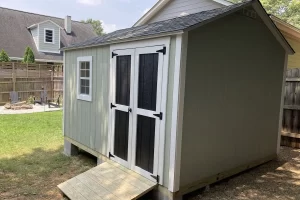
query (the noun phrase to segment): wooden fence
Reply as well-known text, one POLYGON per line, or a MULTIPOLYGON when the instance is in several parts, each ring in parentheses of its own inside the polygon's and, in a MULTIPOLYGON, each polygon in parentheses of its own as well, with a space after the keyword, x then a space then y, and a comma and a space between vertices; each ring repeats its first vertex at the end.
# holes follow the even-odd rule
POLYGON ((49 98, 57 98, 60 94, 62 98, 63 92, 63 65, 30 64, 26 64, 18 63, 12 62, 14 63, 0 63, 0 106, 8 102, 9 102, 9 93, 12 91, 17 91, 22 101, 27 100, 30 96, 34 96, 40 99, 40 95, 43 87, 47 92, 49 98))
POLYGON ((288 69, 287 74, 286 84, 285 86, 284 109, 283 113, 282 130, 281 145, 293 147, 300 148, 300 68, 297 68, 293 69, 288 69))

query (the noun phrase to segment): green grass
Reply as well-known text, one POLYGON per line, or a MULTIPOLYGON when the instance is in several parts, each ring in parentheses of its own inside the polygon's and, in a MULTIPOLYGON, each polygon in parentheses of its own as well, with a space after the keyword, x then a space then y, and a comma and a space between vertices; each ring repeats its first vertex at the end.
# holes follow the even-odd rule
POLYGON ((0 115, 0 199, 6 198, 31 199, 60 199, 61 197, 56 185, 88 169, 94 165, 94 161, 90 158, 82 155, 70 158, 62 154, 63 148, 62 121, 62 111, 50 112, 27 114, 13 115, 0 115))

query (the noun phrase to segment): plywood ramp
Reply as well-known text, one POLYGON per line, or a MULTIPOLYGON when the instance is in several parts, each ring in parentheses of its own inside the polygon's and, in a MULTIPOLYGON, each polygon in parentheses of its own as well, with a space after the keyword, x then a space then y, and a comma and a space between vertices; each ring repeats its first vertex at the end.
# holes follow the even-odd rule
POLYGON ((61 191, 68 197, 72 200, 131 200, 136 199, 142 196, 146 193, 153 189, 156 185, 156 183, 151 181, 136 173, 112 161, 107 161, 63 183, 58 186, 61 191))

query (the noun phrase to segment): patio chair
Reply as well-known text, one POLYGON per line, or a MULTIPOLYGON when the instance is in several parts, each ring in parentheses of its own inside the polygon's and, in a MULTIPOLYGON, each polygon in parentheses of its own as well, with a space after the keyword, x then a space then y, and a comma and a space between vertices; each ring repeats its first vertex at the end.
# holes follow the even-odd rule
POLYGON ((48 107, 51 108, 51 106, 55 108, 60 108, 60 96, 59 94, 58 98, 57 98, 55 103, 52 103, 50 99, 48 101, 48 107))
POLYGON ((47 91, 42 88, 43 92, 42 90, 40 96, 40 101, 35 100, 35 96, 34 99, 34 105, 37 103, 41 105, 46 104, 48 101, 47 91))
POLYGON ((19 97, 17 92, 16 91, 12 91, 11 93, 10 91, 10 95, 9 100, 11 104, 14 104, 19 102, 20 100, 21 102, 21 98, 19 97))

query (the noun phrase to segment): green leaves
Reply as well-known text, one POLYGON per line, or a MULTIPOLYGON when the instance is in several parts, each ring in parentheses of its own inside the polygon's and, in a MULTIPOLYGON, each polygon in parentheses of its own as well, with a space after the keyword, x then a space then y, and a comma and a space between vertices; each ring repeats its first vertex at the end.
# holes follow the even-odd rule
POLYGON ((0 53, 0 62, 9 62, 10 60, 10 59, 6 52, 2 49, 0 53))
POLYGON ((94 20, 90 18, 86 20, 82 20, 81 22, 87 23, 91 24, 93 28, 95 33, 100 36, 104 34, 105 34, 102 26, 102 22, 99 20, 94 20))
POLYGON ((34 63, 35 61, 35 57, 33 52, 31 48, 30 47, 26 47, 23 59, 23 63, 34 63))

